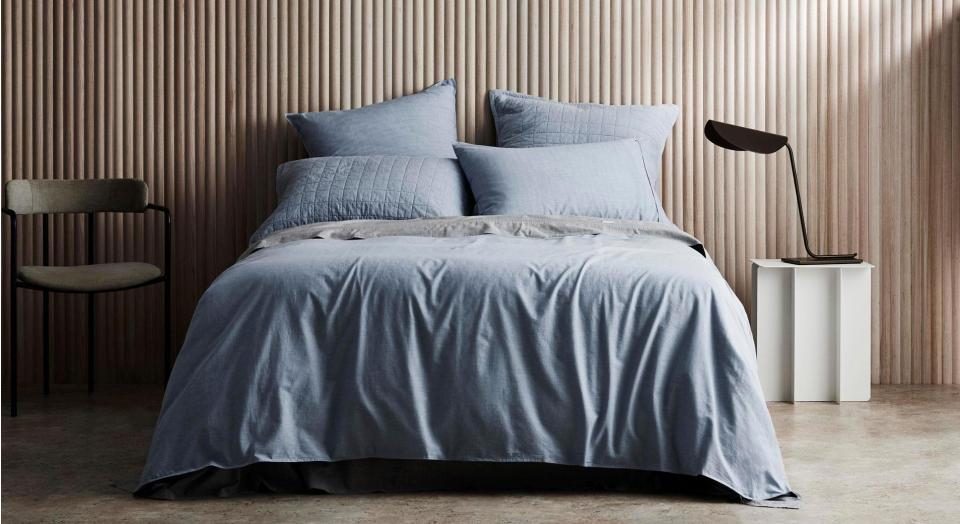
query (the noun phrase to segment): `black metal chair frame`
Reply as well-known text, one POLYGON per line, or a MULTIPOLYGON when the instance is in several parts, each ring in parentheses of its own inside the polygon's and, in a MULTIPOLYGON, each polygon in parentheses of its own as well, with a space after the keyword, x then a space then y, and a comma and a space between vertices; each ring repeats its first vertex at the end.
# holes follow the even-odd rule
MULTIPOLYGON (((42 303, 43 393, 48 396, 50 389, 49 319, 49 292, 87 294, 88 380, 88 392, 94 392, 95 349, 96 337, 95 322, 96 318, 94 295, 98 293, 123 291, 163 282, 164 332, 164 357, 165 383, 169 376, 171 365, 172 327, 171 322, 171 246, 172 220, 170 211, 165 207, 155 204, 148 204, 145 210, 157 211, 164 216, 164 264, 161 276, 137 285, 102 291, 67 291, 34 285, 19 280, 17 214, 11 209, 3 208, 2 213, 10 218, 11 228, 9 270, 11 287, 10 330, 11 341, 10 352, 10 396, 11 416, 17 416, 17 398, 18 390, 17 369, 18 347, 18 289, 42 291, 42 303)), ((95 243, 96 213, 86 212, 86 264, 95 264, 95 243)), ((42 263, 45 267, 49 263, 49 217, 50 213, 36 213, 42 215, 42 263)))

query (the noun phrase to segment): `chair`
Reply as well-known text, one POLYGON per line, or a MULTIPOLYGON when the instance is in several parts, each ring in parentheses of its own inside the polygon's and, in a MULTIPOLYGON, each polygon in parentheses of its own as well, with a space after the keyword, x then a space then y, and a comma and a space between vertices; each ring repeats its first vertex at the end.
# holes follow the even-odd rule
POLYGON ((164 284, 164 356, 165 378, 169 377, 171 360, 170 259, 172 221, 169 209, 147 202, 148 189, 144 181, 129 179, 104 179, 100 180, 11 180, 5 184, 3 214, 11 219, 11 243, 9 265, 11 288, 11 315, 10 392, 11 416, 17 416, 17 290, 21 288, 42 291, 43 339, 43 393, 49 395, 49 292, 86 293, 88 308, 87 330, 88 344, 88 391, 94 390, 95 316, 94 293, 126 290, 157 283, 164 284), (164 270, 150 264, 134 262, 96 264, 95 259, 95 237, 96 213, 111 212, 145 213, 149 209, 164 215, 164 270), (49 266, 49 213, 82 213, 86 215, 86 265, 72 266, 49 266), (42 214, 42 266, 17 267, 17 216, 28 214, 42 214))

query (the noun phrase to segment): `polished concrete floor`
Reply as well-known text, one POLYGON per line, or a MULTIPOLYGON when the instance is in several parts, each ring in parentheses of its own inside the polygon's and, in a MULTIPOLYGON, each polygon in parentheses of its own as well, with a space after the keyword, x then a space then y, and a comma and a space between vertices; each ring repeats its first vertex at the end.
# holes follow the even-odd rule
POLYGON ((113 484, 128 485, 139 476, 161 397, 157 389, 107 387, 92 396, 77 390, 56 390, 51 397, 25 392, 19 418, 2 417, 2 521, 86 522, 107 520, 272 522, 291 521, 353 522, 627 522, 672 520, 706 522, 960 522, 960 387, 874 387, 874 400, 868 403, 770 404, 792 487, 804 497, 801 510, 766 509, 681 496, 598 493, 462 493, 384 494, 345 496, 256 496, 237 499, 172 502, 135 499, 113 484))

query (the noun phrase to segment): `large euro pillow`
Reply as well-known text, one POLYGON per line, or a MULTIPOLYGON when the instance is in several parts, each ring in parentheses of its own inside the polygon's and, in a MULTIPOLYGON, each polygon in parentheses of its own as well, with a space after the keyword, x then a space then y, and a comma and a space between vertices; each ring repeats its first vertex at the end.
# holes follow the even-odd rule
POLYGON ((472 198, 456 159, 377 155, 362 156, 311 158, 287 162, 280 166, 277 177, 278 207, 251 237, 251 242, 257 242, 274 231, 319 222, 359 219, 407 219, 429 217, 462 216, 470 212, 472 205, 472 198))
POLYGON ((647 168, 655 187, 659 190, 661 158, 666 142, 679 115, 679 108, 674 105, 625 105, 619 106, 584 103, 563 103, 505 90, 490 90, 489 99, 497 134, 498 146, 515 148, 588 143, 634 138, 641 143, 647 168))
POLYGON ((457 143, 454 148, 476 201, 476 213, 483 215, 569 215, 668 222, 659 203, 644 155, 642 141, 633 139, 615 141, 535 148, 503 148, 457 143))
POLYGON ((457 141, 456 107, 456 82, 452 79, 447 79, 414 94, 350 110, 287 114, 287 118, 300 135, 309 156, 314 157, 330 156, 393 155, 454 158, 452 144, 457 141))

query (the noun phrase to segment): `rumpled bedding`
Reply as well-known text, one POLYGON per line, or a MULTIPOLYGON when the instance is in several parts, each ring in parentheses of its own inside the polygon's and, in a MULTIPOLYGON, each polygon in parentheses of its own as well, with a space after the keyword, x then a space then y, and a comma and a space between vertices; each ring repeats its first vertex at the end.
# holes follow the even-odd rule
POLYGON ((752 504, 796 507, 758 380, 754 344, 743 307, 695 238, 668 224, 575 217, 517 217, 497 216, 323 223, 280 231, 258 242, 212 284, 201 298, 172 373, 138 492, 146 496, 179 479, 212 471, 235 472, 267 464, 329 464, 367 459, 548 464, 656 472, 711 479, 752 504))

